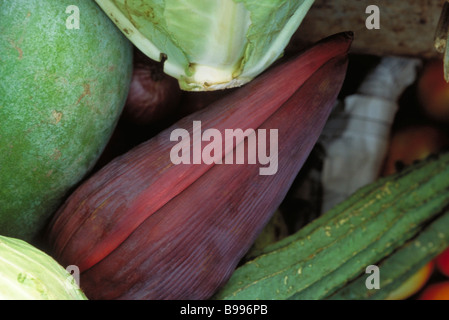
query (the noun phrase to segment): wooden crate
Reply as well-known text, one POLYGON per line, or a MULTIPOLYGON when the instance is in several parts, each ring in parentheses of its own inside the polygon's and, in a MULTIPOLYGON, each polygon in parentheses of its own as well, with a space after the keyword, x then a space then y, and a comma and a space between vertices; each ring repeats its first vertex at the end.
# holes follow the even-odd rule
POLYGON ((354 53, 370 54, 382 56, 390 55, 413 56, 427 58, 438 56, 438 52, 434 49, 434 36, 445 0, 419 0, 397 1, 375 0, 316 0, 297 32, 293 36, 289 49, 296 49, 335 33, 343 31, 352 31, 356 34, 352 49, 354 53), (370 5, 376 5, 380 10, 380 29, 367 30, 365 22, 368 16, 365 9, 370 5))

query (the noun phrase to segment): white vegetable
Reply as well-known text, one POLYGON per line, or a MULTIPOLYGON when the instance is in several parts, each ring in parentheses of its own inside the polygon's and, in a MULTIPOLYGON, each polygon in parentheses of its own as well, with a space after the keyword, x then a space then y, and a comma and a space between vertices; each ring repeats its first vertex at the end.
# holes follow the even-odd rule
POLYGON ((28 243, 19 239, 2 236, 0 236, 0 300, 87 300, 87 298, 78 286, 73 276, 60 265, 50 256, 28 243))

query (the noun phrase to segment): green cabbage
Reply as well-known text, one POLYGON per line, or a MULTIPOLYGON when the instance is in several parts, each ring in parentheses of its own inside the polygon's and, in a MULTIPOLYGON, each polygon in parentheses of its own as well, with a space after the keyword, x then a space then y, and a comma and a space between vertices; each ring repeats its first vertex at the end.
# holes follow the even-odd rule
POLYGON ((30 244, 22 240, 3 236, 0 236, 0 300, 87 300, 87 298, 78 286, 73 276, 60 265, 51 257, 42 251, 30 244))
POLYGON ((216 90, 240 86, 250 81, 267 68, 281 56, 292 35, 297 29, 315 0, 144 0, 95 0, 99 5, 135 46, 149 57, 157 61, 165 60, 164 69, 166 73, 178 79, 181 89, 189 91, 216 90))

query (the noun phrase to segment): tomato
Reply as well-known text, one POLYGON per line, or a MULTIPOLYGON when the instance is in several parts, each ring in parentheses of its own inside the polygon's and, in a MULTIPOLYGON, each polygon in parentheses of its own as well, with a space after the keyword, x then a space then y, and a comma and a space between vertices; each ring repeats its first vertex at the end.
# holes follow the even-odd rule
POLYGON ((437 153, 449 144, 449 138, 445 132, 431 125, 410 125, 410 126, 397 130, 392 134, 386 159, 382 173, 383 176, 396 172, 396 167, 397 163, 401 163, 404 165, 410 165, 416 160, 421 160, 433 153, 437 153))
POLYGON ((420 296, 419 296, 418 300, 449 300, 449 281, 444 281, 446 282, 441 282, 430 285, 424 289, 420 296))
POLYGON ((448 248, 436 258, 435 263, 436 261, 436 266, 439 271, 446 276, 449 277, 449 248, 448 248))
POLYGON ((440 122, 449 123, 449 83, 446 82, 444 78, 444 72, 443 61, 439 59, 435 59, 427 62, 424 66, 424 68, 418 80, 417 91, 422 108, 429 118, 440 122))

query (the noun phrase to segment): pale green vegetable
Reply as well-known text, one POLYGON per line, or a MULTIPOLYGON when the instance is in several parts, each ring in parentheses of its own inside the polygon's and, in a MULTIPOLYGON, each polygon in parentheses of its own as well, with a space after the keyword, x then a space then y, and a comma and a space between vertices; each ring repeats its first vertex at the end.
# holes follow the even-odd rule
POLYGON ((138 48, 149 57, 157 61, 165 60, 164 69, 166 73, 178 79, 182 90, 195 91, 216 90, 240 86, 250 81, 266 69, 281 56, 291 37, 298 28, 315 0, 143 0, 95 0, 112 20, 134 44, 138 48))
POLYGON ((73 276, 50 256, 28 243, 19 239, 2 236, 0 236, 0 300, 87 300, 85 295, 79 287, 73 276))

